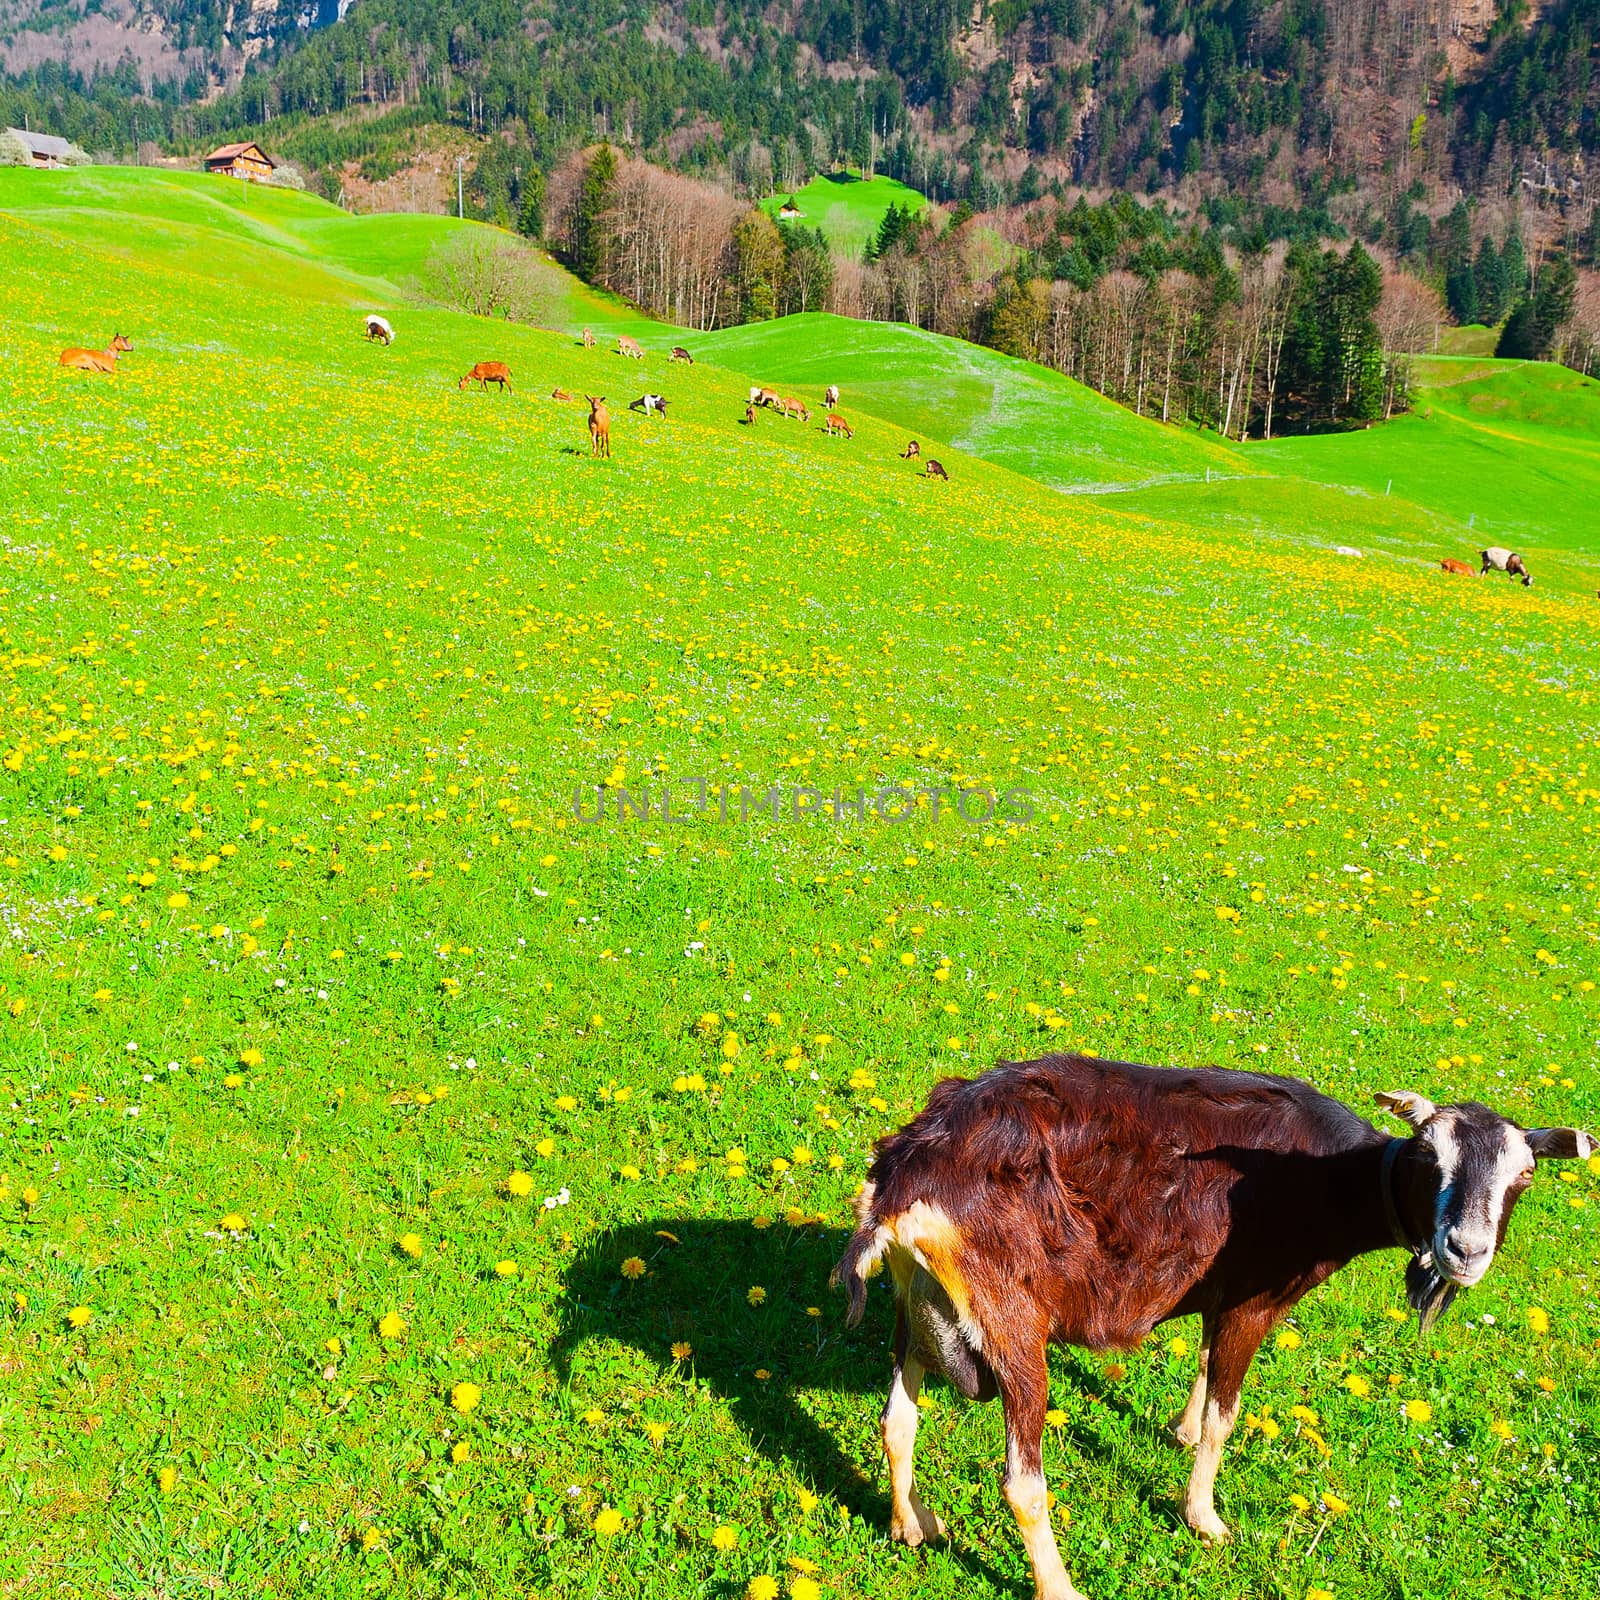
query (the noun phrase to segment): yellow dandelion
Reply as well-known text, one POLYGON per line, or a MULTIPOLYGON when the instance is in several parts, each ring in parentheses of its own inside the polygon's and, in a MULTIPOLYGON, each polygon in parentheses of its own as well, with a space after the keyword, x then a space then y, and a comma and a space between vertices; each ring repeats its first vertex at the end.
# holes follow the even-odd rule
POLYGON ((246 1231, 248 1224, 244 1216, 237 1212, 229 1212, 222 1216, 218 1225, 221 1231, 237 1233, 246 1231))
POLYGON ((519 1198, 525 1198, 533 1192, 534 1184, 532 1176, 519 1169, 513 1171, 506 1181, 507 1191, 513 1196, 519 1198))
POLYGON ((518 1264, 512 1259, 503 1259, 496 1263, 494 1269, 495 1275, 503 1280, 517 1276, 519 1271, 518 1264))
POLYGON ((765 1574, 760 1574, 750 1580, 746 1589, 747 1600, 775 1600, 781 1591, 775 1578, 765 1574))
POLYGON ((157 1477, 158 1490, 163 1494, 170 1494, 175 1489, 178 1479, 177 1469, 170 1465, 160 1467, 157 1477))
POLYGON ((1530 1330, 1537 1336, 1544 1336, 1549 1333, 1551 1324, 1548 1313, 1542 1308, 1535 1306, 1527 1309, 1526 1318, 1530 1330))
POLYGON ((1275 1346, 1280 1349, 1290 1351, 1299 1348, 1303 1341, 1301 1335, 1292 1328, 1282 1328, 1277 1334, 1275 1340, 1275 1346))
POLYGON ((66 1320, 73 1329, 80 1329, 88 1325, 94 1315, 91 1308, 85 1305, 79 1305, 70 1309, 66 1315, 66 1320))
POLYGON ((748 1288, 746 1297, 749 1304, 754 1307, 764 1304, 767 1298, 767 1290, 759 1284, 748 1288))
POLYGON ((622 1277, 635 1281, 645 1275, 647 1269, 644 1260, 637 1256, 632 1256, 622 1261, 620 1269, 622 1277))
POLYGON ((470 1452, 470 1447, 467 1441, 462 1440, 456 1442, 452 1447, 450 1454, 453 1463, 460 1464, 468 1459, 470 1452))
POLYGON ((791 1600, 820 1600, 821 1590, 817 1582, 809 1576, 799 1575, 791 1581, 789 1592, 791 1600))
POLYGON ((398 1241, 398 1248, 402 1254, 413 1259, 420 1258, 423 1253, 423 1243, 419 1235, 413 1232, 408 1232, 400 1237, 398 1241))
POLYGON ((386 1340, 398 1339, 404 1332, 407 1326, 404 1320, 396 1313, 391 1311, 387 1313, 379 1320, 377 1327, 379 1335, 386 1340))
POLYGON ((450 1397, 451 1406, 461 1415, 470 1414, 478 1405, 482 1397, 482 1390, 477 1384, 464 1380, 453 1387, 450 1397))
POLYGON ((613 1537, 622 1531, 624 1521, 620 1513, 610 1506, 606 1506, 596 1516, 592 1525, 596 1535, 605 1538, 613 1537))
POLYGON ((684 1340, 672 1343, 671 1353, 675 1361, 687 1360, 692 1354, 692 1345, 684 1340))
POLYGON ((1402 1409, 1407 1420, 1421 1424, 1425 1424, 1433 1418, 1433 1410, 1429 1402, 1422 1400, 1408 1400, 1402 1409))
POLYGON ((723 1552, 732 1551, 737 1545, 739 1541, 739 1531, 734 1527, 727 1525, 719 1525, 713 1532, 711 1536, 711 1542, 716 1549, 723 1552))
POLYGON ((1371 1394, 1371 1383, 1365 1378, 1357 1374, 1348 1374, 1344 1380, 1345 1386, 1350 1393, 1359 1398, 1365 1398, 1371 1394))

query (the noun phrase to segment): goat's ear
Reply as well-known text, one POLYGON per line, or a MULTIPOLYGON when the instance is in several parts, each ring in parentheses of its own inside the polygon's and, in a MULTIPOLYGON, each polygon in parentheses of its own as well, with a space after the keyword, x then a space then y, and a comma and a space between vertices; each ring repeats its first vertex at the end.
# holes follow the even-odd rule
POLYGON ((1536 1159, 1587 1159, 1595 1153, 1597 1146, 1594 1137, 1582 1131, 1564 1127, 1529 1129, 1525 1135, 1536 1159))
POLYGON ((1379 1092, 1373 1097, 1379 1106, 1419 1129, 1435 1115, 1437 1107, 1425 1097, 1410 1091, 1379 1092))

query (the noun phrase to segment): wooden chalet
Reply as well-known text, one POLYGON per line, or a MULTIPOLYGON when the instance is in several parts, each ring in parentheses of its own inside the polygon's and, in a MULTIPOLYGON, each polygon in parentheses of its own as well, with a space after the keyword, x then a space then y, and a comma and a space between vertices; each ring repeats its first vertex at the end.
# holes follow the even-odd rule
POLYGON ((276 165, 255 142, 238 142, 222 146, 205 156, 206 171, 245 180, 264 181, 271 177, 276 165))
POLYGON ((64 138, 36 133, 23 129, 7 128, 6 132, 14 137, 24 145, 34 166, 52 168, 68 164, 74 148, 70 141, 64 138))

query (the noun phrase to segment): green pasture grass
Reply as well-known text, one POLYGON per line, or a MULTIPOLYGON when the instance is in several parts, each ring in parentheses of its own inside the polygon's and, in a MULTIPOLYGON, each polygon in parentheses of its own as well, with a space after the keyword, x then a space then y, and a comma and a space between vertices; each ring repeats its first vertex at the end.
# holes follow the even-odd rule
MULTIPOLYGON (((58 172, 0 169, 0 211, 81 242, 93 242, 130 260, 162 264, 228 284, 239 292, 306 298, 387 312, 422 298, 427 257, 463 231, 484 228, 483 224, 424 214, 352 215, 314 195, 202 174, 139 168, 94 167, 58 172)), ((643 316, 617 297, 589 287, 543 254, 540 321, 573 333, 586 325, 609 341, 620 333, 663 337, 675 330, 643 316)))
POLYGON ((1591 561, 1597 552, 1593 521, 1579 509, 1600 497, 1600 381, 1551 364, 1502 362, 1471 357, 1421 362, 1422 386, 1413 412, 1386 425, 1351 434, 1287 438, 1246 446, 1245 458, 1260 466, 1373 495, 1388 493, 1419 504, 1449 523, 1438 528, 1438 554, 1467 558, 1486 545, 1503 544, 1526 552, 1558 551, 1591 561))
POLYGON ((1500 328, 1477 324, 1469 324, 1456 327, 1441 327, 1438 331, 1438 352, 1447 355, 1492 357, 1499 337, 1500 328))
POLYGON ((808 228, 821 228, 831 246, 843 255, 858 257, 875 235, 891 204, 919 212, 929 204, 922 192, 884 175, 866 179, 858 172, 846 171, 818 175, 797 191, 777 193, 760 203, 775 218, 786 201, 792 197, 803 214, 794 220, 808 228))
POLYGON ((898 424, 905 437, 954 445, 1058 489, 1087 491, 1177 479, 1205 479, 1208 471, 1234 474, 1251 470, 1234 449, 1212 437, 1143 419, 1057 372, 963 341, 950 339, 904 324, 862 322, 818 313, 726 329, 698 337, 695 347, 719 363, 749 372, 762 382, 799 388, 813 406, 831 382, 841 388, 840 410, 849 417, 857 407, 898 424))
MULTIPOLYGON (((636 362, 556 336, 413 307, 393 348, 363 342, 343 294, 261 284, 246 316, 194 259, 0 214, 0 1089, 0 1578, 8 1594, 736 1597, 764 1577, 801 1596, 1015 1597, 1031 1585, 1000 1486, 1000 1414, 932 1385, 918 1449, 924 1492, 953 1530, 948 1547, 913 1554, 891 1545, 876 1420, 888 1372, 886 1295, 852 1333, 825 1285, 873 1139, 911 1116, 938 1078, 1054 1049, 1296 1072, 1362 1109, 1385 1087, 1483 1099, 1526 1122, 1597 1124, 1597 653, 1592 604, 1559 588, 1445 582, 1413 560, 1337 558, 1326 544, 1360 541, 1365 499, 1277 478, 1267 519, 1235 483, 1063 497, 1001 465, 951 450, 947 485, 900 462, 901 416, 861 411, 854 441, 743 408, 747 373, 636 362), (113 379, 59 370, 57 351, 120 324, 135 344, 113 379), (582 411, 547 399, 555 384, 612 399, 614 458, 590 461, 582 411), (927 791, 904 822, 816 809, 889 784, 927 791), (514 393, 457 393, 457 374, 491 352, 513 367, 514 393), (949 791, 1026 790, 989 820, 949 791), (666 423, 623 409, 646 386, 673 398, 666 423), (739 804, 779 784, 779 815, 739 804)), ((1192 1381, 1194 1326, 1175 1323, 1132 1352, 1056 1354, 1046 1460, 1066 1562, 1089 1596, 1577 1596, 1591 1592, 1600 1471, 1594 1168, 1543 1169, 1488 1280, 1422 1340, 1405 1314, 1398 1256, 1366 1258, 1302 1303, 1253 1369, 1217 1496, 1235 1542, 1204 1549, 1177 1512, 1188 1463, 1161 1430, 1192 1381)))

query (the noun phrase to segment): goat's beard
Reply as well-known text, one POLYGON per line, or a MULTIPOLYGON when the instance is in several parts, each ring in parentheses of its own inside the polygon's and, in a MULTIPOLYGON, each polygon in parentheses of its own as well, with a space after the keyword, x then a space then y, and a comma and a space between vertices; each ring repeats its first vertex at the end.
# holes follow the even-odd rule
POLYGON ((1441 1314, 1448 1309, 1461 1287, 1444 1277, 1434 1265, 1432 1253, 1413 1256, 1406 1269, 1406 1282, 1409 1305, 1419 1313, 1420 1333, 1427 1333, 1441 1314))

